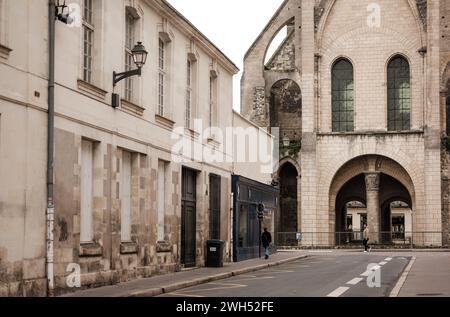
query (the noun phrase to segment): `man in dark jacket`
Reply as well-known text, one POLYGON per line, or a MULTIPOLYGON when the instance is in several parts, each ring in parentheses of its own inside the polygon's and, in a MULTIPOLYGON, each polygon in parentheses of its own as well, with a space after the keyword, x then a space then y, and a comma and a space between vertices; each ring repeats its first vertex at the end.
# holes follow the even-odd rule
POLYGON ((269 259, 269 248, 272 241, 272 238, 270 232, 267 231, 267 228, 264 228, 264 231, 261 238, 262 242, 262 246, 264 247, 265 251, 265 258, 266 260, 269 259))

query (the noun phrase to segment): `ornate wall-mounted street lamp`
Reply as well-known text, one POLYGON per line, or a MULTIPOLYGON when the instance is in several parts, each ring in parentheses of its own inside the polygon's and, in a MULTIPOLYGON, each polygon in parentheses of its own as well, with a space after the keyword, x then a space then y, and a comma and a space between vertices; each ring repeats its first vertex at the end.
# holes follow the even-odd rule
MULTIPOLYGON (((133 61, 137 68, 133 70, 119 73, 113 72, 113 87, 115 87, 117 83, 126 78, 137 75, 141 76, 142 72, 142 68, 145 64, 147 59, 148 53, 145 48, 142 44, 142 42, 138 42, 131 51, 132 53, 133 61)), ((119 106, 119 95, 114 93, 112 95, 112 106, 115 108, 119 106)))
POLYGON ((61 4, 60 5, 60 0, 57 0, 57 1, 55 5, 55 15, 57 20, 61 22, 69 25, 73 23, 74 21, 73 17, 70 16, 70 12, 69 8, 66 4, 66 1, 64 0, 65 1, 61 4))

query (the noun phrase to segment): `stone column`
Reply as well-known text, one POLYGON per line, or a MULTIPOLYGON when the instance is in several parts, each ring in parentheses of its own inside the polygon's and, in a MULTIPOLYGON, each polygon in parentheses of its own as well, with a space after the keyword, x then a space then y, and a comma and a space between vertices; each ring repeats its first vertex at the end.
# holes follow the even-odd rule
POLYGON ((380 233, 379 235, 380 227, 380 204, 379 200, 380 178, 380 173, 375 172, 365 173, 366 190, 367 210, 367 222, 369 230, 370 238, 371 243, 379 243, 380 239, 380 233))
POLYGON ((318 224, 317 205, 317 183, 318 175, 317 171, 316 138, 315 86, 315 78, 314 74, 315 56, 314 9, 314 1, 306 0, 302 0, 301 9, 301 38, 302 100, 302 140, 301 159, 302 163, 301 192, 301 221, 303 236, 302 245, 311 246, 326 242, 318 240, 319 236, 318 232, 325 232, 329 230, 328 221, 324 220, 320 222, 320 229, 318 224))
POLYGON ((424 127, 425 150, 424 163, 424 182, 423 187, 425 191, 424 199, 425 205, 423 209, 418 208, 414 210, 413 219, 414 231, 431 232, 427 234, 413 236, 415 245, 434 246, 442 246, 442 206, 441 183, 441 159, 440 154, 441 140, 440 135, 441 131, 440 122, 440 70, 440 43, 441 39, 440 30, 440 22, 442 18, 440 11, 440 3, 448 1, 438 1, 428 1, 427 8, 428 17, 427 21, 427 42, 426 69, 427 73, 426 86, 425 118, 424 127))

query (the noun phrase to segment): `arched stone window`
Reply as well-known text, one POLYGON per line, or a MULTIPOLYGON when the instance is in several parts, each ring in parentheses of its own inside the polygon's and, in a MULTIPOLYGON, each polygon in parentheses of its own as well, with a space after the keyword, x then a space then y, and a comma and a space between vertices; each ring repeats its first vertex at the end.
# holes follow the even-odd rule
POLYGON ((388 86, 387 90, 388 100, 388 131, 401 131, 410 130, 411 126, 411 96, 410 73, 410 67, 408 62, 403 56, 396 56, 389 62, 387 78, 388 86))
POLYGON ((332 72, 332 132, 354 132, 354 81, 353 66, 347 59, 340 59, 333 65, 332 72))

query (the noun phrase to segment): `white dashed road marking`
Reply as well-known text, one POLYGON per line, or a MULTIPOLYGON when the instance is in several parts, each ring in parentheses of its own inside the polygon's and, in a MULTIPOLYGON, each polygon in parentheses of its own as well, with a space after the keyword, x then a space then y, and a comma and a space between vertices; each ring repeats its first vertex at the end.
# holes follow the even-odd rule
POLYGON ((389 262, 384 261, 382 262, 381 262, 378 264, 382 266, 387 264, 389 262))
POLYGON ((365 272, 360 275, 366 277, 367 277, 373 273, 373 272, 378 270, 382 267, 378 265, 374 265, 374 266, 369 269, 371 270, 368 270, 365 272))
POLYGON ((340 287, 338 288, 326 296, 329 297, 339 297, 343 294, 348 290, 349 290, 349 287, 340 287))
POLYGON ((389 257, 385 259, 385 261, 389 261, 388 262, 392 260, 393 259, 389 257))
POLYGON ((356 285, 364 279, 362 278, 354 278, 354 279, 346 283, 349 285, 356 285))

